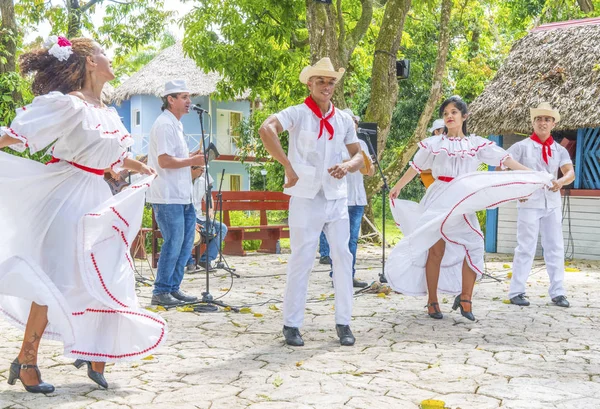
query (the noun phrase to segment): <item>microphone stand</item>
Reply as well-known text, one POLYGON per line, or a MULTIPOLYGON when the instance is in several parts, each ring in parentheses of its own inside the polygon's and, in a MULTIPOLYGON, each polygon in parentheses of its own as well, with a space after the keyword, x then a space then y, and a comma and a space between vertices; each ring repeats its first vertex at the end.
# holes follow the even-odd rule
MULTIPOLYGON (((386 217, 386 209, 387 193, 389 192, 389 188, 386 177, 383 172, 379 161, 375 153, 373 156, 373 161, 378 169, 383 182, 383 185, 381 190, 382 204, 382 222, 383 220, 382 229, 382 270, 379 274, 379 279, 380 283, 387 283, 387 279, 385 277, 385 239, 386 217)), ((364 138, 371 152, 375 152, 369 138, 364 138)))
MULTIPOLYGON (((211 226, 209 209, 211 208, 212 196, 212 186, 209 182, 208 169, 208 161, 209 161, 204 134, 203 113, 208 111, 198 108, 194 108, 198 114, 200 124, 202 144, 202 149, 205 160, 205 187, 206 209, 206 217, 205 221, 206 225, 206 233, 205 238, 207 246, 209 239, 208 233, 211 226)), ((194 305, 194 312, 213 312, 219 309, 215 306, 220 306, 224 308, 229 308, 236 313, 240 310, 215 299, 210 293, 210 281, 209 268, 210 262, 207 256, 206 261, 204 266, 206 275, 206 291, 202 293, 202 299, 194 304, 207 304, 205 305, 194 305)))
MULTIPOLYGON (((222 247, 223 239, 222 234, 222 230, 220 227, 218 235, 218 241, 219 259, 216 264, 216 268, 225 270, 237 278, 241 278, 239 274, 235 273, 236 269, 229 266, 223 254, 222 247)), ((217 205, 219 208, 219 214, 220 222, 223 223, 223 209, 222 188, 225 172, 225 168, 222 171, 221 179, 217 196, 217 205)))

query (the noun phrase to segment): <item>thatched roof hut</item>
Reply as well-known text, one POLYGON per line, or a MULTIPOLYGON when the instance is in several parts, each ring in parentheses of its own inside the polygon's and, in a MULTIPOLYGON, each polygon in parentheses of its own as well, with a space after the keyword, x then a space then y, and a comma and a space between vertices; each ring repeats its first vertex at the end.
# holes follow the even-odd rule
POLYGON ((113 101, 118 104, 125 100, 129 99, 135 95, 154 95, 159 97, 164 88, 165 83, 170 80, 177 79, 185 79, 188 86, 191 90, 191 94, 204 96, 212 94, 216 89, 217 84, 221 78, 216 72, 206 73, 196 65, 195 61, 190 58, 185 56, 183 50, 181 43, 177 43, 165 49, 141 69, 133 75, 117 88, 113 96, 113 101))
POLYGON ((532 131, 529 108, 537 106, 541 102, 546 101, 558 108, 562 118, 556 129, 561 130, 600 127, 600 110, 597 105, 600 100, 600 18, 543 25, 533 30, 526 36, 515 43, 508 57, 493 79, 486 87, 484 91, 470 106, 471 115, 469 122, 470 131, 480 135, 505 135, 515 133, 528 133, 532 131))

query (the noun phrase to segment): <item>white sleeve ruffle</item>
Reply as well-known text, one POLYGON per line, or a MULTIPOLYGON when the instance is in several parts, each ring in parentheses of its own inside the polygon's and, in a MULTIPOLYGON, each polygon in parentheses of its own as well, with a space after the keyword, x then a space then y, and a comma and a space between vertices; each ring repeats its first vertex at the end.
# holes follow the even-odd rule
POLYGON ((31 154, 40 151, 56 140, 69 133, 84 120, 83 110, 85 106, 85 102, 76 97, 56 92, 52 92, 45 95, 36 97, 31 104, 17 109, 15 118, 9 127, 0 127, 0 134, 4 133, 9 136, 20 140, 21 142, 10 146, 14 150, 22 152, 29 147, 31 154))

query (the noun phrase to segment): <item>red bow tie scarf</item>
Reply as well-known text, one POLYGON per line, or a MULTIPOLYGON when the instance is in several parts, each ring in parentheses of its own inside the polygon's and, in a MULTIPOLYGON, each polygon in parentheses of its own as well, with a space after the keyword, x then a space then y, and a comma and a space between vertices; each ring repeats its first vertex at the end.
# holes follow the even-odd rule
POLYGON ((543 143, 535 133, 533 133, 531 137, 532 140, 542 145, 542 158, 545 163, 548 164, 548 157, 552 157, 552 154, 551 147, 554 142, 552 136, 549 136, 543 143))
POLYGON ((305 103, 308 107, 320 120, 320 128, 319 132, 318 139, 322 136, 324 127, 330 135, 328 140, 332 140, 334 135, 334 129, 329 120, 335 113, 335 108, 332 103, 332 109, 330 114, 325 117, 322 114, 316 102, 310 96, 305 99, 304 103, 305 103))

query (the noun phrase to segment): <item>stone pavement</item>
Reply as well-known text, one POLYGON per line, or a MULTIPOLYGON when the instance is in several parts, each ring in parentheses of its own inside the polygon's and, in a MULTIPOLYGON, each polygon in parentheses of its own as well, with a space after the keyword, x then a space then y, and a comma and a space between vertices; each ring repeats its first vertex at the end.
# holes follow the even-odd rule
MULTIPOLYGON (((393 294, 386 297, 369 294, 356 296, 352 328, 358 340, 354 347, 340 347, 334 330, 332 289, 325 266, 315 265, 309 290, 310 301, 303 330, 306 347, 289 348, 283 344, 281 304, 288 255, 253 255, 228 259, 243 277, 232 281, 219 270, 211 280, 211 292, 216 298, 232 288, 221 300, 234 306, 251 305, 244 313, 220 312, 202 314, 172 310, 159 312, 168 322, 170 331, 167 345, 145 360, 106 366, 106 376, 111 389, 102 391, 88 379, 84 369, 76 370, 60 353, 59 343, 42 341, 40 361, 43 378, 57 387, 56 392, 48 396, 39 396, 25 392, 20 383, 10 387, 6 382, 9 364, 18 353, 21 333, 0 320, 0 408, 108 408, 176 409, 199 408, 221 409, 380 408, 417 408, 424 399, 442 399, 449 408, 545 408, 600 408, 600 333, 597 301, 600 290, 600 262, 577 261, 571 265, 582 271, 565 273, 572 308, 562 309, 552 305, 547 294, 548 281, 542 262, 536 261, 528 292, 532 306, 523 308, 505 304, 510 257, 488 256, 487 269, 502 282, 487 278, 476 285, 473 311, 478 320, 472 323, 451 310, 452 297, 441 295, 444 320, 429 319, 424 309, 425 299, 393 294)), ((366 246, 360 249, 358 278, 375 281, 380 267, 380 249, 366 246)), ((203 274, 186 275, 183 290, 198 294, 206 288, 203 274)), ((148 305, 152 288, 140 286, 140 303, 148 305)))

